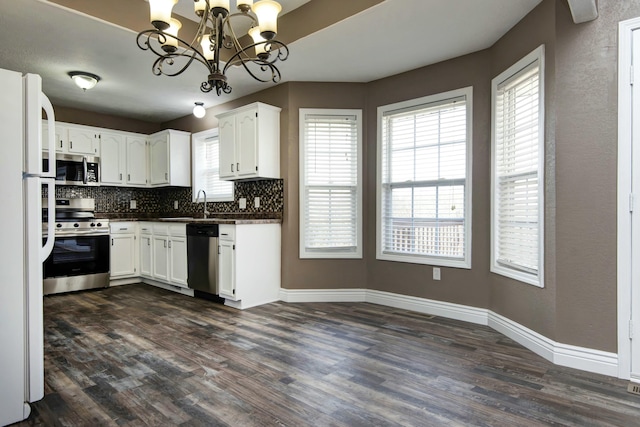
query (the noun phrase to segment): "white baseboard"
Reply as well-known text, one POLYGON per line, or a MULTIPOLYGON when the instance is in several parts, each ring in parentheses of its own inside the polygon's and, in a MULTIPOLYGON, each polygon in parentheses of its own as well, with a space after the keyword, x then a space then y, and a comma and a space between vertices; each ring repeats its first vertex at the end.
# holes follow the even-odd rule
POLYGON ((380 291, 363 289, 336 289, 330 290, 280 289, 280 301, 293 303, 310 302, 366 302, 459 320, 488 326, 508 337, 549 361, 558 365, 615 377, 618 377, 618 354, 560 343, 554 341, 510 319, 486 309, 380 291))
POLYGON ((193 297, 194 295, 194 290, 189 288, 183 288, 178 286, 166 284, 152 279, 144 278, 140 278, 142 283, 168 290, 188 296, 193 297))

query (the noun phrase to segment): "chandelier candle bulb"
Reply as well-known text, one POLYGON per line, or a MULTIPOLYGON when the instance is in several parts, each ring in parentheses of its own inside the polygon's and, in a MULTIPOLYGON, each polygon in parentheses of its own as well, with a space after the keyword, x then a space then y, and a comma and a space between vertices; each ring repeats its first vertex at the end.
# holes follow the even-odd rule
POLYGON ((210 7, 212 12, 213 12, 214 16, 218 16, 221 12, 223 16, 227 16, 227 15, 229 11, 229 0, 209 0, 210 7))
POLYGON ((206 0, 195 0, 194 3, 194 10, 196 14, 198 17, 202 17, 206 10, 206 6, 207 6, 206 0))
POLYGON ((164 30, 165 33, 169 35, 166 38, 165 44, 164 42, 162 48, 165 52, 172 53, 177 50, 178 42, 177 38, 178 36, 178 32, 182 26, 181 22, 176 19, 171 18, 170 21, 170 25, 168 29, 164 30))
POLYGON ((267 41, 261 36, 259 27, 252 27, 248 32, 248 33, 256 44, 255 49, 256 56, 261 59, 266 59, 269 57, 269 53, 265 51, 265 46, 264 42, 267 41))
POLYGON ((270 40, 274 38, 277 33, 277 17, 281 10, 281 5, 275 1, 269 0, 262 0, 253 5, 253 11, 257 16, 261 34, 266 40, 270 40))
POLYGON ((201 42, 202 52, 204 57, 209 61, 213 61, 214 59, 214 52, 211 48, 211 39, 210 41, 211 34, 205 34, 202 39, 201 42))
POLYGON ((174 5, 177 4, 178 0, 149 0, 150 10, 150 20, 152 25, 160 30, 166 30, 170 25, 171 13, 174 5))

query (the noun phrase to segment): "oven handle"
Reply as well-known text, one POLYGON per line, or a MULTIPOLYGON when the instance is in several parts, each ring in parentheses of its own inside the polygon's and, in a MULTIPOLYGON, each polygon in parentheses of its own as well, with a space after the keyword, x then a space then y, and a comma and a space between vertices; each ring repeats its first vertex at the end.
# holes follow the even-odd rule
POLYGON ((83 184, 87 184, 88 181, 87 180, 88 169, 87 162, 87 158, 85 155, 83 158, 83 184))
POLYGON ((55 197, 51 197, 55 195, 55 180, 52 178, 42 178, 41 182, 47 186, 48 201, 47 236, 46 243, 40 248, 40 258, 41 262, 44 262, 52 251, 54 246, 55 230, 55 197))
POLYGON ((97 232, 93 230, 89 230, 85 231, 80 231, 60 232, 60 231, 55 234, 56 237, 66 237, 87 236, 109 236, 109 235, 108 231, 102 232, 97 232))

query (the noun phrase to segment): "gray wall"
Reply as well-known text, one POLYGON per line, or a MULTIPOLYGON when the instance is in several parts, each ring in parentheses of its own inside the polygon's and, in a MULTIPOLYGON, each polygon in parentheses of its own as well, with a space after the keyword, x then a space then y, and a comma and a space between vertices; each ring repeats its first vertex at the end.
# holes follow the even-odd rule
POLYGON ((197 120, 189 116, 162 126, 195 132, 217 126, 216 113, 256 101, 281 106, 281 171, 284 182, 284 201, 282 287, 292 289, 369 288, 490 309, 556 341, 616 353, 616 259, 617 89, 616 84, 617 42, 617 22, 640 15, 640 1, 602 0, 598 1, 600 17, 591 23, 574 25, 566 1, 545 0, 489 49, 366 84, 287 83, 209 110, 206 119, 197 120), (472 85, 473 89, 473 240, 471 269, 442 268, 442 281, 433 281, 431 266, 375 260, 376 110, 378 106, 472 85), (545 181, 545 289, 534 287, 489 272, 490 230, 490 80, 543 42, 546 48, 545 123, 546 174, 545 181), (364 260, 299 260, 298 255, 298 108, 360 108, 364 109, 364 260))

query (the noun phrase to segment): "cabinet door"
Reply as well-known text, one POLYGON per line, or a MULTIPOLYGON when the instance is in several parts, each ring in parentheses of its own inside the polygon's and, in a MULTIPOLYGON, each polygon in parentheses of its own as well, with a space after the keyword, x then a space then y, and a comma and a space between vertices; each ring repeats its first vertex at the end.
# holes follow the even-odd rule
MULTIPOLYGON (((55 134, 56 148, 56 152, 63 152, 66 143, 67 137, 67 128, 57 123, 55 125, 55 134)), ((48 151, 48 127, 45 121, 42 127, 42 145, 43 151, 48 151)))
POLYGON ((141 276, 148 277, 152 277, 152 239, 151 235, 140 235, 140 272, 141 276))
POLYGON ((236 122, 237 129, 236 134, 236 146, 237 154, 236 165, 238 177, 245 177, 256 176, 258 163, 257 154, 257 119, 258 121, 256 109, 240 113, 237 117, 236 122))
POLYGON ((153 250, 152 262, 153 268, 153 278, 166 281, 169 279, 168 273, 168 239, 163 236, 153 236, 152 250, 153 250))
POLYGON ((93 155, 97 155, 96 141, 96 133, 92 131, 82 129, 68 128, 68 153, 75 153, 93 155))
POLYGON ((134 276, 136 272, 135 269, 135 235, 129 234, 111 234, 110 261, 110 274, 111 278, 116 278, 134 276))
POLYGON ((219 283, 219 296, 233 300, 236 300, 235 271, 235 246, 233 241, 225 240, 219 240, 219 278, 218 276, 219 283))
POLYGON ((169 270, 170 274, 170 280, 173 284, 184 287, 187 287, 187 252, 186 237, 171 237, 169 241, 170 261, 170 266, 169 270))
POLYGON ((164 134, 154 137, 150 141, 150 165, 149 163, 150 171, 150 184, 154 185, 169 184, 169 159, 168 155, 169 151, 168 140, 168 134, 164 134))
POLYGON ((147 184, 147 166, 146 143, 146 139, 142 137, 126 137, 126 156, 127 160, 126 169, 126 183, 130 185, 141 185, 143 186, 147 184))
POLYGON ((219 120, 219 168, 220 178, 230 178, 236 176, 236 153, 235 130, 235 116, 227 116, 219 120))
POLYGON ((100 134, 101 170, 101 182, 108 184, 117 184, 122 185, 125 181, 124 179, 126 159, 125 140, 124 136, 116 134, 104 133, 100 134))

